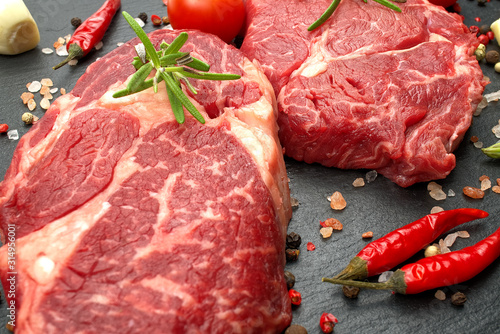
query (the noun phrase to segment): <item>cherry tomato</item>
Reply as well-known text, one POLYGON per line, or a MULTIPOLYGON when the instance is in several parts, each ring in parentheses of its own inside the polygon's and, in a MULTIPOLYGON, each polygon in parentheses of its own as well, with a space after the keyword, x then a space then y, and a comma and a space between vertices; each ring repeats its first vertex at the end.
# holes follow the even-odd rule
POLYGON ((214 34, 218 36, 227 43, 231 42, 241 29, 245 18, 245 9, 243 0, 168 0, 167 9, 171 24, 174 29, 197 29, 205 32, 214 34))
POLYGON ((428 1, 436 5, 441 6, 445 8, 452 6, 458 1, 456 0, 430 0, 428 1))

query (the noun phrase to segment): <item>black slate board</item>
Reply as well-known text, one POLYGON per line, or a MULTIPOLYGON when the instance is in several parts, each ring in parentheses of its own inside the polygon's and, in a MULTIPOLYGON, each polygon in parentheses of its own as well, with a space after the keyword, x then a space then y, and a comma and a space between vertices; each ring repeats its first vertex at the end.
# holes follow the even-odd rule
MULTIPOLYGON (((446 301, 439 301, 434 296, 435 290, 411 296, 395 295, 387 291, 362 291, 357 299, 351 300, 344 297, 339 287, 321 282, 321 277, 335 275, 368 242, 361 239, 361 233, 371 230, 376 238, 425 215, 436 205, 448 209, 472 207, 490 212, 489 218, 466 224, 455 230, 466 229, 471 235, 470 239, 458 239, 453 249, 466 247, 484 238, 500 227, 500 195, 488 191, 483 200, 472 200, 462 195, 461 189, 465 186, 479 186, 479 176, 486 174, 494 180, 500 177, 500 163, 483 155, 469 140, 474 134, 488 146, 498 141, 490 130, 500 120, 500 106, 493 103, 485 109, 479 117, 475 117, 473 124, 456 152, 457 166, 447 178, 438 182, 446 192, 451 188, 457 195, 438 202, 429 196, 426 184, 418 184, 404 190, 381 176, 361 189, 351 186, 355 178, 365 176, 366 170, 348 171, 297 162, 290 159, 286 160, 292 196, 300 202, 289 225, 289 232, 294 231, 302 236, 301 254, 298 261, 287 265, 287 269, 293 272, 297 280, 295 288, 303 294, 303 304, 293 310, 294 323, 303 325, 311 333, 321 333, 318 320, 323 312, 332 312, 339 320, 334 333, 500 333, 500 260, 496 261, 478 276, 459 285, 441 288, 447 295, 446 301), (319 235, 319 221, 331 217, 338 218, 344 225, 344 230, 325 240, 319 235), (326 198, 335 191, 341 191, 349 205, 341 212, 333 212, 326 198), (449 298, 456 291, 464 292, 469 299, 463 307, 454 307, 449 298), (316 245, 316 250, 307 252, 305 244, 310 241, 316 245)), ((41 52, 42 48, 51 46, 58 38, 74 32, 69 20, 75 16, 85 19, 101 6, 101 0, 84 1, 52 0, 43 1, 25 0, 40 29, 41 41, 36 49, 17 56, 0 56, 0 123, 6 123, 22 135, 30 129, 21 120, 21 114, 27 110, 19 98, 28 82, 48 77, 52 79, 55 87, 63 87, 69 92, 90 63, 117 47, 117 43, 129 41, 135 35, 122 17, 117 15, 104 38, 104 48, 92 52, 75 66, 67 66, 57 71, 50 68, 63 59, 54 54, 46 55, 41 52)), ((489 25, 500 16, 500 1, 493 0, 480 7, 476 1, 459 0, 466 25, 489 25), (476 22, 475 17, 481 17, 481 22, 476 22)), ((163 16, 167 10, 161 0, 145 1, 122 0, 122 9, 135 16, 142 12, 163 16)), ((0 137, 0 174, 3 179, 18 141, 10 140, 3 133, 0 137)), ((483 71, 493 82, 486 87, 485 94, 500 90, 500 74, 494 72, 493 67, 482 62, 483 71)), ((0 325, 7 321, 5 300, 2 299, 0 325)), ((38 105, 34 114, 40 117, 45 113, 38 105)), ((144 28, 148 33, 155 29, 149 21, 144 28)), ((494 40, 487 49, 500 49, 494 40)), ((418 260, 423 254, 418 254, 408 261, 418 260)), ((0 333, 9 333, 2 324, 0 333)))

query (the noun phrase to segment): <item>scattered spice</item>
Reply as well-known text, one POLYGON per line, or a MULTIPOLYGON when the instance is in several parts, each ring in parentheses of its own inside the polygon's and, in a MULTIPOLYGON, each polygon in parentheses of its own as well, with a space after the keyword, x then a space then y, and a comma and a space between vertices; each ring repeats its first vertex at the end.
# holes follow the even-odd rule
POLYGON ((477 136, 471 136, 470 141, 473 143, 477 142, 479 139, 477 136))
POLYGON ((285 280, 287 287, 288 290, 292 289, 295 283, 295 276, 289 271, 285 271, 284 274, 285 280))
POLYGON ((300 305, 302 300, 300 292, 297 291, 293 289, 291 289, 288 291, 289 295, 292 305, 296 305, 296 306, 300 305))
POLYGON ((23 102, 23 104, 27 104, 29 100, 34 98, 34 94, 30 92, 25 92, 21 94, 21 98, 23 102))
POLYGON ((71 19, 71 25, 76 28, 77 28, 81 25, 82 21, 80 18, 76 17, 75 17, 71 19))
POLYGON ((324 227, 320 229, 320 233, 324 239, 329 238, 332 234, 333 232, 333 228, 331 227, 324 227))
POLYGON ((500 59, 500 55, 497 51, 493 50, 486 52, 485 58, 486 62, 490 64, 496 64, 500 59))
POLYGON ((461 292, 457 292, 451 296, 451 303, 456 306, 463 306, 467 300, 467 298, 465 294, 461 292))
POLYGON ((294 209, 298 207, 299 206, 299 202, 296 198, 292 197, 291 198, 291 207, 294 209))
POLYGON ((371 231, 370 231, 363 233, 362 236, 363 239, 368 239, 373 237, 373 232, 371 231))
POLYGON ((323 227, 330 227, 334 230, 341 231, 343 228, 343 224, 338 220, 334 218, 329 218, 322 222, 320 220, 320 225, 323 227))
POLYGON ((140 14, 139 12, 138 18, 142 20, 145 23, 147 23, 148 16, 145 12, 141 12, 140 14))
POLYGON ((357 298, 360 291, 360 288, 351 286, 344 285, 342 288, 343 294, 348 298, 353 299, 357 298))
POLYGON ((152 24, 155 26, 160 26, 162 23, 162 18, 161 18, 157 15, 153 14, 151 17, 152 24))
POLYGON ((320 327, 324 334, 325 333, 332 333, 334 329, 335 324, 337 324, 338 320, 333 314, 324 312, 321 316, 320 319, 320 327))
POLYGON ((482 34, 478 36, 478 40, 480 44, 486 45, 489 44, 490 41, 486 34, 482 34))
POLYGON ((35 123, 39 119, 38 117, 33 115, 32 113, 27 112, 22 115, 22 120, 25 124, 29 125, 35 123))
POLYGON ((431 245, 427 247, 424 252, 424 256, 427 257, 434 256, 438 254, 441 254, 441 252, 440 248, 435 245, 431 245))
POLYGON ((286 247, 288 248, 297 249, 300 247, 301 243, 301 239, 300 235, 294 232, 292 232, 288 234, 286 238, 286 247))
POLYGON ((314 251, 316 247, 315 246, 312 242, 308 242, 307 245, 307 247, 306 247, 308 251, 314 251))
POLYGON ((162 22, 165 26, 166 25, 170 24, 170 21, 168 16, 163 16, 162 18, 162 22))
POLYGON ((288 248, 285 250, 286 256, 286 261, 289 262, 293 262, 297 260, 299 256, 300 252, 300 250, 296 249, 288 248))
POLYGON ((446 299, 446 294, 441 290, 437 290, 434 296, 435 296, 436 299, 443 301, 446 299))
POLYGON ((344 198, 340 192, 339 191, 335 191, 330 198, 330 205, 333 210, 343 210, 346 206, 347 204, 344 198))
POLYGON ((306 334, 308 333, 306 329, 302 326, 294 324, 292 325, 290 325, 286 330, 284 334, 306 334))
POLYGON ((474 199, 480 199, 484 198, 485 194, 483 190, 474 187, 468 186, 467 186, 463 188, 463 194, 467 196, 474 199))
POLYGON ((7 124, 0 124, 0 133, 5 133, 7 132, 9 128, 7 124))

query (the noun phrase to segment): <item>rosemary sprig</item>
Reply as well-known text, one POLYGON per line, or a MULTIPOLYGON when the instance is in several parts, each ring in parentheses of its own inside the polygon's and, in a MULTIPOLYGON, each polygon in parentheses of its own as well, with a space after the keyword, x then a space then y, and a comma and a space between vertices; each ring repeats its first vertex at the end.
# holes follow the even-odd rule
POLYGON ((485 148, 482 148, 482 152, 488 156, 495 159, 500 159, 500 142, 497 142, 497 143, 485 148))
MULTIPOLYGON (((337 8, 340 3, 341 0, 333 0, 332 2, 326 10, 321 16, 319 16, 321 17, 308 27, 308 31, 313 31, 327 21, 337 8)), ((401 9, 397 6, 387 0, 373 0, 376 2, 387 7, 396 11, 397 12, 401 12, 401 9)), ((362 0, 366 3, 368 1, 366 0, 362 0)), ((406 0, 402 1, 405 2, 406 0)))
POLYGON ((155 93, 157 92, 159 82, 164 81, 166 85, 166 90, 173 113, 177 122, 181 124, 185 122, 185 117, 183 107, 196 119, 204 125, 205 120, 201 114, 192 103, 182 90, 181 83, 183 83, 193 94, 197 93, 195 88, 191 84, 187 78, 210 80, 233 80, 238 79, 242 76, 235 74, 213 73, 208 73, 210 65, 192 56, 186 52, 179 51, 188 39, 188 34, 185 32, 180 33, 170 45, 162 41, 160 46, 160 50, 156 50, 152 43, 145 32, 133 18, 126 12, 121 12, 143 44, 146 55, 141 54, 133 59, 132 64, 136 70, 125 89, 115 92, 112 97, 117 98, 133 94, 144 90, 153 87, 155 93), (152 79, 147 79, 153 70, 155 70, 155 75, 152 79))

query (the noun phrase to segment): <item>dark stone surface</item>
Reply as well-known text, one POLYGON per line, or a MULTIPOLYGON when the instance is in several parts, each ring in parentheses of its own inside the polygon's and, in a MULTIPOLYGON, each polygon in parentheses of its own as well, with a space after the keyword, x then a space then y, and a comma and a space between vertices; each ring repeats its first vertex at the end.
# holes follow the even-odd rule
MULTIPOLYGON (((431 208, 436 205, 448 209, 472 207, 490 212, 489 218, 468 223, 454 230, 466 229, 472 236, 468 239, 459 239, 451 249, 458 249, 471 245, 487 236, 500 227, 500 195, 487 190, 484 200, 472 200, 462 195, 463 186, 479 186, 479 176, 487 174, 493 181, 500 177, 500 163, 483 155, 469 140, 474 134, 488 146, 498 141, 490 130, 500 120, 500 106, 492 103, 477 117, 456 152, 457 166, 447 178, 438 182, 447 193, 450 188, 457 194, 442 201, 435 201, 429 195, 425 184, 417 184, 404 190, 381 176, 363 188, 355 188, 351 185, 355 178, 365 176, 366 170, 346 171, 287 160, 287 165, 292 196, 300 201, 289 226, 289 232, 297 232, 302 236, 301 254, 298 261, 286 266, 296 277, 295 289, 301 292, 303 297, 302 305, 294 309, 294 323, 302 325, 311 333, 320 333, 319 318, 323 312, 333 313, 339 320, 334 333, 500 333, 500 320, 500 260, 496 261, 476 277, 459 285, 442 288, 448 298, 441 302, 434 297, 436 289, 413 296, 395 295, 388 291, 361 291, 357 299, 349 299, 344 296, 340 287, 321 282, 321 277, 337 274, 368 241, 361 239, 361 233, 373 231, 375 239, 399 227, 430 213, 431 208), (319 221, 331 217, 338 218, 344 225, 343 231, 334 233, 329 239, 323 239, 319 233, 319 221), (340 212, 332 212, 327 199, 335 191, 341 191, 347 202, 347 208, 340 212), (459 290, 468 297, 466 304, 458 308, 450 303, 451 295, 459 290), (311 252, 306 250, 306 242, 313 242, 317 248, 311 252)), ((102 1, 47 0, 43 1, 25 0, 40 29, 41 41, 36 49, 17 56, 0 56, 0 123, 6 123, 22 135, 30 129, 21 120, 21 115, 27 110, 19 97, 26 89, 26 83, 48 77, 52 79, 55 87, 62 87, 70 91, 87 66, 116 47, 116 43, 127 41, 135 35, 120 14, 115 18, 103 40, 104 45, 101 50, 93 51, 76 66, 67 66, 54 72, 51 67, 63 60, 55 54, 46 55, 41 52, 42 48, 51 46, 58 38, 73 32, 70 20, 76 16, 84 19, 98 9, 102 1)), ((459 0, 466 25, 488 25, 500 17, 500 0, 493 0, 479 7, 477 1, 459 0), (482 22, 474 21, 479 16, 482 22)), ((122 9, 135 16, 142 12, 164 16, 167 10, 160 0, 145 2, 122 0, 122 9)), ((10 141, 3 133, 0 137, 0 179, 5 174, 18 141, 10 141)), ((500 74, 483 61, 481 67, 492 83, 486 87, 486 94, 500 89, 500 74)), ((2 324, 7 321, 5 301, 2 297, 0 333, 9 333, 2 324)), ((499 50, 498 44, 494 41, 488 45, 488 50, 499 50)), ((40 118, 45 112, 38 106, 34 113, 40 118)), ((147 33, 155 29, 150 22, 144 28, 147 33)), ((412 262, 423 256, 423 252, 408 260, 412 262)), ((37 93, 36 102, 41 100, 37 93)))

